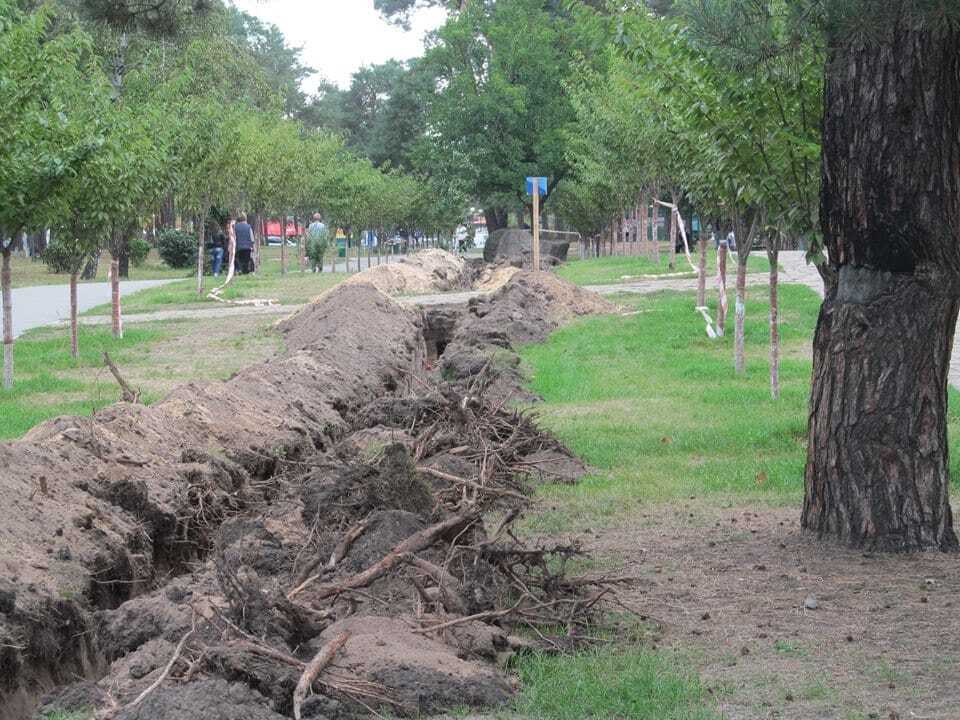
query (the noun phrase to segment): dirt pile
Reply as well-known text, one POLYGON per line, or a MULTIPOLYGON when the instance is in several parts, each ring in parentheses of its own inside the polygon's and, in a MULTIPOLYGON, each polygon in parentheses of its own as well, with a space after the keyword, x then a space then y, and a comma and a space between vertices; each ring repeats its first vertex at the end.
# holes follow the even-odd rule
MULTIPOLYGON (((515 267, 530 269, 532 264, 533 237, 531 231, 523 229, 500 229, 491 234, 484 247, 484 261, 493 264, 507 264, 515 267)), ((569 241, 549 240, 541 237, 540 244, 542 267, 550 267, 566 261, 569 249, 569 241)))
POLYGON ((37 692, 72 678, 95 676, 103 663, 91 633, 89 609, 111 610, 151 589, 161 578, 182 574, 209 553, 217 528, 227 518, 265 501, 260 482, 276 473, 281 466, 331 446, 349 428, 340 411, 355 397, 371 397, 404 387, 422 366, 424 350, 419 315, 399 306, 370 286, 343 286, 284 325, 290 350, 281 357, 243 371, 227 382, 184 386, 153 407, 119 404, 86 418, 62 418, 40 425, 22 441, 0 445, 0 491, 7 505, 0 526, 0 599, 0 719, 26 717, 37 692))
POLYGON ((284 356, 242 372, 225 383, 185 386, 154 407, 117 405, 91 418, 65 418, 43 425, 22 442, 0 446, 1 489, 13 510, 0 526, 0 718, 27 718, 38 692, 59 685, 41 711, 95 709, 102 718, 168 720, 301 717, 361 718, 378 709, 409 716, 465 705, 497 705, 509 699, 513 684, 495 663, 532 645, 516 636, 516 628, 539 627, 542 649, 563 649, 583 635, 608 587, 564 573, 567 561, 580 553, 576 545, 533 547, 518 541, 509 528, 529 502, 529 481, 539 477, 573 478, 583 467, 562 446, 489 391, 498 375, 489 364, 472 376, 439 377, 452 346, 478 331, 489 341, 477 353, 544 336, 564 318, 605 306, 557 280, 519 275, 500 291, 440 321, 403 308, 369 285, 347 283, 280 324, 289 346, 284 356), (496 528, 482 521, 490 509, 503 511, 496 528))
POLYGON ((370 284, 388 295, 419 294, 439 292, 469 288, 470 284, 465 261, 458 256, 440 249, 427 249, 405 257, 398 262, 375 266, 352 276, 345 282, 349 284, 370 284))
POLYGON ((553 330, 581 316, 617 312, 616 306, 600 297, 546 272, 521 272, 513 275, 505 285, 490 295, 471 299, 444 346, 441 368, 444 377, 455 380, 465 380, 487 372, 498 389, 493 393, 499 396, 521 393, 522 378, 519 372, 520 358, 514 350, 524 344, 544 341, 553 330))

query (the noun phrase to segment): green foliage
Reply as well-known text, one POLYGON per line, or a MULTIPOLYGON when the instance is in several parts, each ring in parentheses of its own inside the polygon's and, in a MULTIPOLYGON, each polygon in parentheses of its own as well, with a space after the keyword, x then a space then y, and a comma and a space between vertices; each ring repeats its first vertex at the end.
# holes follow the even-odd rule
POLYGON ((130 260, 134 267, 139 268, 145 264, 151 250, 151 245, 147 240, 141 237, 135 237, 129 241, 128 248, 130 260))
POLYGON ((67 241, 63 242, 54 242, 48 245, 42 254, 42 259, 52 272, 68 274, 77 271, 87 257, 81 252, 78 257, 77 250, 73 243, 67 241))
POLYGON ((158 234, 157 249, 162 260, 169 266, 173 268, 191 268, 197 263, 197 255, 198 243, 197 239, 193 234, 174 229, 167 229, 158 234))

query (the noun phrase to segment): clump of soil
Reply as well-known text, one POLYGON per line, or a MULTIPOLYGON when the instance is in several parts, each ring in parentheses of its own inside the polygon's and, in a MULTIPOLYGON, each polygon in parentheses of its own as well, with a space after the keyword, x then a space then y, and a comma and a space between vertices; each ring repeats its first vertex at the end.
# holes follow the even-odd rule
MULTIPOLYGON (((500 229, 491 234, 484 247, 484 259, 488 264, 503 263, 519 268, 532 268, 533 262, 532 252, 533 246, 533 235, 528 229, 500 229)), ((545 239, 540 237, 541 262, 543 267, 555 266, 566 261, 569 249, 569 242, 545 239)))
POLYGON ((278 326, 286 334, 287 354, 221 383, 185 386, 154 407, 117 405, 89 419, 64 418, 42 426, 23 442, 0 446, 0 456, 10 470, 0 481, 15 510, 0 528, 13 542, 0 545, 0 720, 26 718, 38 689, 60 686, 41 710, 71 710, 81 701, 105 718, 195 719, 213 717, 289 718, 297 708, 304 717, 360 717, 378 709, 410 716, 462 705, 497 705, 508 699, 513 685, 493 662, 532 644, 515 636, 517 627, 539 627, 541 649, 556 650, 585 635, 607 590, 600 582, 565 576, 566 561, 580 553, 578 545, 526 546, 509 529, 529 503, 529 482, 559 476, 548 468, 579 463, 563 446, 489 390, 498 372, 489 365, 473 377, 441 377, 427 353, 427 334, 441 365, 450 351, 447 336, 484 330, 487 316, 511 319, 501 330, 506 344, 549 333, 565 316, 601 307, 558 281, 520 276, 489 299, 434 325, 362 282, 338 287, 278 326), (574 309, 562 313, 541 304, 562 300, 574 309), (489 509, 503 513, 495 527, 484 525, 489 509))
POLYGON ((388 295, 421 294, 469 288, 469 280, 466 263, 461 257, 440 249, 427 249, 405 257, 396 262, 370 268, 350 277, 345 283, 350 284, 369 284, 388 295))

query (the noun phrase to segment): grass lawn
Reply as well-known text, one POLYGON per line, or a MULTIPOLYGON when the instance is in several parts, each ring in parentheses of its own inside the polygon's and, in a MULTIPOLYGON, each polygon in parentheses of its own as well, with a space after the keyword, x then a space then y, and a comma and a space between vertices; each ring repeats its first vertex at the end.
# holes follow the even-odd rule
POLYGON ((571 657, 538 655, 522 657, 515 667, 522 681, 522 693, 515 706, 516 712, 524 717, 557 720, 609 720, 615 718, 629 718, 657 720, 719 720, 720 716, 705 704, 705 694, 697 678, 682 666, 650 650, 608 648, 571 657))
POLYGON ((281 338, 269 329, 275 318, 230 317, 219 320, 188 320, 146 324, 126 329, 123 340, 113 340, 108 327, 80 327, 80 359, 75 361, 70 356, 69 328, 59 327, 37 329, 24 334, 15 344, 15 385, 12 391, 0 390, 0 440, 18 439, 39 422, 61 415, 87 415, 120 399, 120 389, 103 365, 102 352, 107 351, 131 385, 142 390, 142 401, 149 404, 162 398, 174 387, 185 382, 227 378, 241 368, 274 355, 281 347, 281 338))
MULTIPOLYGON (((66 285, 69 281, 69 275, 53 273, 42 260, 13 255, 11 259, 12 287, 16 288, 43 285, 66 285)), ((170 268, 160 260, 156 250, 152 250, 143 266, 138 268, 131 265, 129 280, 144 280, 182 278, 189 276, 190 270, 170 268)), ((97 277, 93 282, 107 282, 111 259, 110 252, 104 251, 100 258, 97 277)))
MULTIPOLYGON (((624 282, 624 276, 667 275, 682 273, 688 277, 695 277, 683 255, 678 254, 675 269, 669 269, 669 254, 662 251, 659 266, 655 261, 643 256, 619 256, 595 258, 584 260, 572 258, 564 265, 557 269, 558 276, 578 285, 609 284, 624 282)), ((748 273, 769 272, 769 263, 765 253, 760 251, 753 251, 748 260, 748 273)), ((709 249, 707 261, 708 274, 716 273, 716 250, 709 249)), ((736 273, 736 259, 732 255, 728 260, 728 283, 732 283, 736 273)), ((694 263, 698 262, 695 254, 694 263)))
MULTIPOLYGON (((224 299, 236 300, 260 298, 277 300, 282 304, 300 304, 308 302, 325 290, 337 284, 346 277, 346 273, 300 273, 297 267, 296 248, 288 248, 288 274, 284 277, 280 272, 280 247, 265 248, 264 260, 260 275, 238 275, 223 294, 224 299)), ((196 277, 139 292, 123 300, 124 314, 131 314, 169 310, 201 309, 217 308, 219 304, 196 293, 196 277)), ((88 310, 84 316, 110 315, 109 303, 88 310)), ((208 277, 204 280, 205 293, 222 282, 223 278, 208 277)))

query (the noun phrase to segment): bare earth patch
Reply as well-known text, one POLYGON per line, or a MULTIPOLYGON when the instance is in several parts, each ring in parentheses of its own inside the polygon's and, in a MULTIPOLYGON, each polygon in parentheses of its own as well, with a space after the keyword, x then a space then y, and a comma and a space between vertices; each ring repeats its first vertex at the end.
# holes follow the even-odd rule
POLYGON ((883 555, 842 549, 799 532, 797 508, 737 507, 721 508, 693 499, 673 506, 652 506, 614 528, 598 530, 586 547, 591 554, 622 559, 622 575, 639 578, 637 583, 620 594, 624 604, 658 626, 660 649, 670 648, 688 658, 698 669, 725 718, 734 720, 858 718, 948 720, 960 717, 960 615, 960 563, 955 555, 932 554, 905 556, 883 555))

